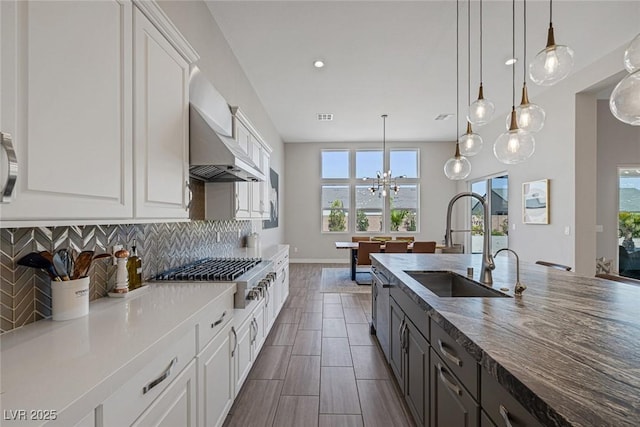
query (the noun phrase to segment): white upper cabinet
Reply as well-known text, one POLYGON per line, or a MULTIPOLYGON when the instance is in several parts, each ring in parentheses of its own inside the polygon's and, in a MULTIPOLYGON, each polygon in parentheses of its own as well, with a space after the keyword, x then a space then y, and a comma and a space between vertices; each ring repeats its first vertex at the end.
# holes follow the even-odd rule
MULTIPOLYGON (((11 202, 0 205, 2 223, 21 222, 26 225, 44 220, 65 220, 131 218, 133 214, 132 191, 132 6, 130 2, 113 0, 97 2, 48 2, 0 1, 1 29, 1 102, 0 131, 11 135, 18 163, 18 177, 11 202)), ((5 183, 8 162, 4 149, 0 165, 0 179, 5 183)))
POLYGON ((135 178, 135 215, 139 218, 188 218, 188 164, 189 160, 188 141, 188 101, 189 65, 139 9, 134 10, 134 56, 135 60, 134 83, 134 98, 135 178))
POLYGON ((118 223, 159 219, 187 219, 188 191, 185 186, 188 175, 188 64, 198 58, 155 2, 122 0, 60 2, 56 1, 8 1, 0 1, 0 94, 0 130, 3 134, 3 148, 0 155, 0 184, 4 189, 9 171, 9 135, 14 147, 17 160, 17 181, 12 194, 0 206, 1 226, 39 226, 44 225, 118 223))

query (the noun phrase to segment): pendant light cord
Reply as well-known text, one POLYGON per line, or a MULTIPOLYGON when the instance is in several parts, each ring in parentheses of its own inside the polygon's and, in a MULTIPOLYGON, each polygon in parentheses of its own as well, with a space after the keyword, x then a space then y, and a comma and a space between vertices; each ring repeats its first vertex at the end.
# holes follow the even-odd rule
POLYGON ((458 146, 459 124, 459 0, 456 0, 456 146, 458 146))
POLYGON ((550 27, 552 24, 552 0, 550 0, 549 5, 550 3, 550 27))
MULTIPOLYGON (((512 57, 515 58, 515 0, 512 0, 512 57)), ((515 108, 515 61, 512 65, 512 107, 515 108)))
POLYGON ((482 0, 480 0, 479 5, 480 29, 480 33, 479 31, 480 37, 480 85, 482 85, 483 81, 483 4, 482 0))
POLYGON ((467 84, 468 94, 468 105, 472 104, 471 103, 470 98, 470 83, 471 63, 470 65, 471 57, 470 43, 471 41, 470 33, 471 17, 470 11, 471 5, 470 0, 467 0, 468 8, 468 14, 467 12, 468 17, 467 22, 468 20, 468 42, 467 47, 468 53, 467 57, 468 61, 468 74, 467 72, 468 80, 468 86, 467 84))
POLYGON ((526 0, 523 0, 523 83, 526 84, 526 75, 527 59, 526 61, 527 55, 527 26, 526 22, 527 12, 526 0))

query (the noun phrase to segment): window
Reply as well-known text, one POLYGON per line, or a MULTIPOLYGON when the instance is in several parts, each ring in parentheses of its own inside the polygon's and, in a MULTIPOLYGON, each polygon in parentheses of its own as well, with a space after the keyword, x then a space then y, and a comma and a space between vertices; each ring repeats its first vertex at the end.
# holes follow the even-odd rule
MULTIPOLYGON (((471 184, 471 191, 480 195, 487 199, 487 194, 492 194, 488 199, 491 220, 491 229, 492 243, 491 252, 494 253, 499 249, 508 247, 508 232, 509 228, 508 215, 508 176, 505 175, 473 182, 471 184)), ((482 253, 483 243, 483 235, 484 213, 482 205, 475 199, 471 199, 471 253, 482 253)))
POLYGON ((387 159, 384 158, 382 150, 322 150, 322 232, 348 232, 352 230, 356 233, 408 233, 417 232, 419 228, 419 151, 415 149, 405 149, 389 150, 387 159), (371 181, 364 178, 375 178, 379 172, 383 172, 385 164, 390 166, 394 177, 404 176, 398 180, 399 191, 396 196, 391 190, 388 196, 384 198, 370 191, 371 181))
POLYGON ((348 231, 349 206, 349 185, 322 185, 322 232, 344 232, 348 231))

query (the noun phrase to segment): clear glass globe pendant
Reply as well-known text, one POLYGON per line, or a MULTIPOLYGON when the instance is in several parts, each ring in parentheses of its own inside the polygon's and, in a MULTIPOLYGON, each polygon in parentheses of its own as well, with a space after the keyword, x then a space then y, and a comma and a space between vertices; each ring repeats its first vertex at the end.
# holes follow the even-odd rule
POLYGON ((625 51, 624 58, 624 63, 625 67, 630 73, 616 85, 611 95, 609 104, 612 114, 619 120, 625 123, 636 126, 640 126, 640 34, 638 34, 631 42, 625 51))
POLYGON ((535 151, 535 139, 531 133, 518 128, 516 108, 512 108, 511 117, 511 122, 509 130, 498 137, 493 146, 494 155, 501 163, 508 164, 517 164, 526 160, 532 156, 535 151))
POLYGON ((640 32, 630 43, 625 51, 624 58, 624 64, 626 69, 630 73, 640 70, 640 32))
POLYGON ((464 179, 468 177, 471 171, 471 165, 468 159, 460 154, 459 144, 456 142, 456 150, 455 155, 446 162, 444 166, 444 172, 448 179, 453 180, 460 180, 464 179))
MULTIPOLYGON (((519 129, 533 133, 539 132, 543 128, 545 120, 546 114, 543 108, 536 104, 530 102, 528 96, 528 92, 525 81, 523 84, 521 104, 515 109, 517 117, 517 122, 519 129)), ((511 127, 511 119, 512 115, 510 112, 506 118, 506 127, 508 131, 511 127)))
POLYGON ((532 81, 537 84, 543 86, 550 86, 555 84, 567 77, 573 68, 574 62, 573 58, 574 54, 573 50, 567 46, 555 44, 554 31, 552 24, 550 23, 548 34, 547 44, 545 48, 539 52, 529 66, 529 75, 532 81))
POLYGON ((471 123, 467 121, 467 128, 465 133, 459 137, 458 141, 461 155, 466 156, 473 156, 477 154, 481 151, 483 145, 483 141, 481 136, 475 133, 473 133, 471 123))
POLYGON ((617 84, 611 95, 609 104, 612 114, 619 120, 625 123, 636 126, 640 126, 640 69, 628 75, 617 84))
POLYGON ((481 126, 489 122, 494 114, 495 108, 494 104, 491 101, 484 99, 483 90, 483 84, 481 83, 479 88, 479 92, 478 99, 472 103, 469 107, 467 118, 470 123, 474 125, 481 126))

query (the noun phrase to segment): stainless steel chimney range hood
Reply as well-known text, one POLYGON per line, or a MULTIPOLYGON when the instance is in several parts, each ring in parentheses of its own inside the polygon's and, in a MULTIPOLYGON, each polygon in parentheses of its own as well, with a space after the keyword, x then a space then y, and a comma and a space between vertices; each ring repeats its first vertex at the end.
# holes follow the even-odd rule
POLYGON ((265 181, 265 176, 251 159, 231 136, 232 132, 232 115, 228 105, 224 99, 213 86, 202 74, 196 66, 191 70, 190 87, 190 177, 207 182, 232 182, 237 181, 254 182, 265 181))

